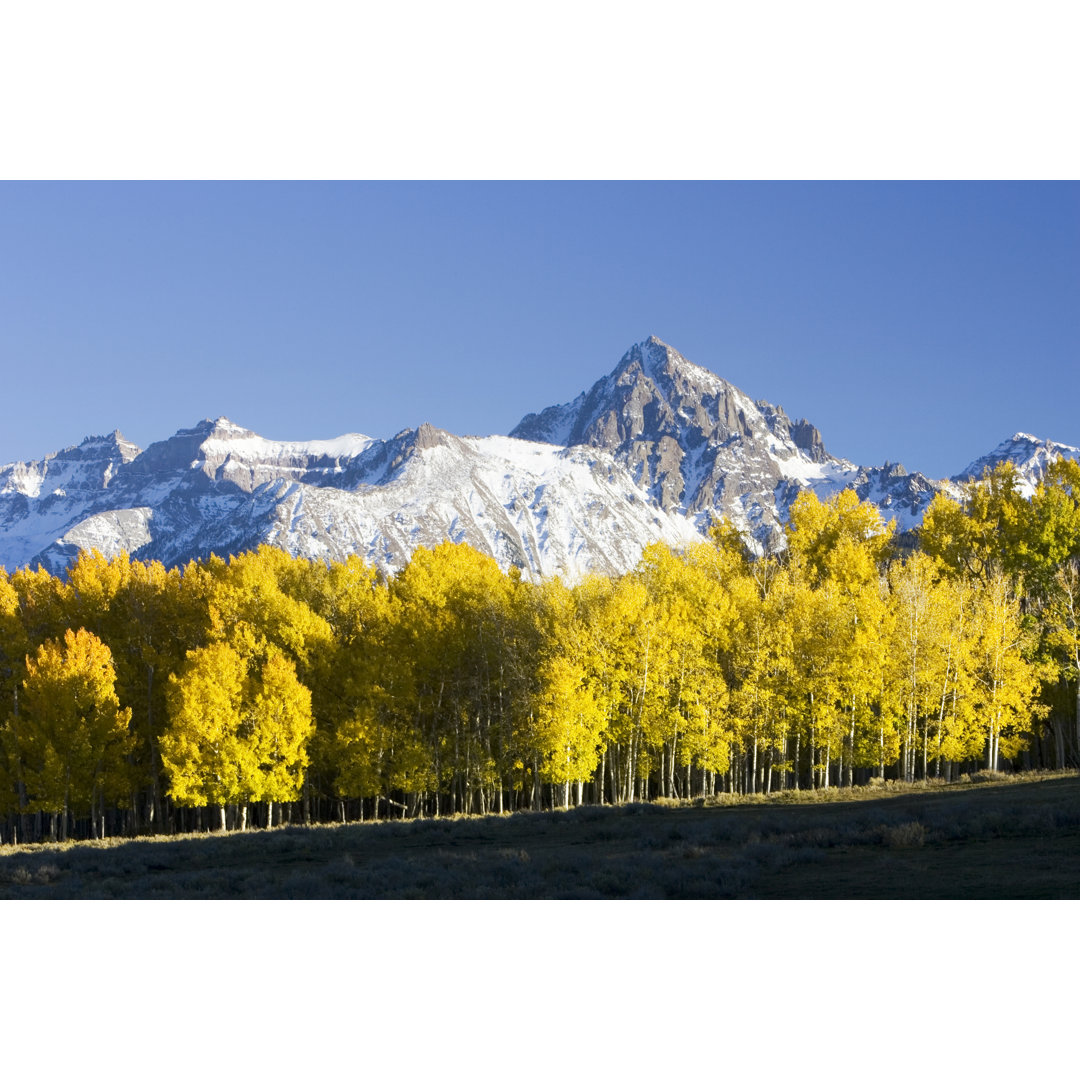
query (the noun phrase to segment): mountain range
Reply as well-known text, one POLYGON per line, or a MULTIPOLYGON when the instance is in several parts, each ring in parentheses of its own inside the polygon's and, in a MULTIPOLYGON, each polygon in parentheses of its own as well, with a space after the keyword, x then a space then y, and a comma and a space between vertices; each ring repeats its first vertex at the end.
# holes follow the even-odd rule
POLYGON ((207 420, 141 450, 118 433, 92 437, 40 460, 0 466, 0 561, 9 571, 27 563, 61 573, 81 549, 95 548, 110 556, 122 551, 175 566, 214 553, 224 556, 268 543, 308 558, 339 559, 354 552, 391 573, 403 566, 415 549, 443 541, 466 542, 532 579, 558 574, 573 580, 588 572, 620 573, 634 567, 644 546, 658 540, 676 546, 700 539, 720 517, 732 521, 759 552, 783 544, 783 523, 798 492, 808 487, 824 498, 847 487, 876 504, 903 531, 915 527, 938 490, 958 497, 962 482, 1007 459, 1016 465, 1024 493, 1030 495, 1050 460, 1080 456, 1078 448, 1017 433, 950 480, 933 480, 895 464, 862 467, 827 452, 819 431, 806 420, 791 420, 779 406, 755 400, 654 337, 632 347, 611 372, 570 402, 527 415, 507 436, 460 437, 425 424, 385 440, 355 434, 305 442, 272 442, 225 419, 207 420))

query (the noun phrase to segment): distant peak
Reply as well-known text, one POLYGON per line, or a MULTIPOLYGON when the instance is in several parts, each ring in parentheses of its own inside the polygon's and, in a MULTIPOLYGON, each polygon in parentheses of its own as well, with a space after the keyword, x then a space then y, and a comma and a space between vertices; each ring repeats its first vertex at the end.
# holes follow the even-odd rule
POLYGON ((624 354, 615 370, 622 371, 636 363, 640 364, 644 373, 651 377, 672 361, 687 363, 677 351, 657 337, 653 335, 644 341, 634 344, 624 354))
POLYGON ((76 446, 71 446, 59 451, 45 455, 47 460, 109 460, 118 455, 123 462, 129 461, 140 453, 140 448, 122 435, 118 429, 107 435, 88 435, 76 446))
POLYGON ((194 436, 213 437, 222 439, 250 437, 255 433, 234 423, 224 416, 220 416, 215 419, 205 418, 193 427, 189 429, 178 429, 173 438, 186 438, 194 436))
POLYGON ((687 384, 699 393, 718 394, 729 392, 736 388, 709 369, 690 361, 676 349, 653 334, 644 341, 633 345, 624 355, 610 377, 621 378, 637 364, 643 376, 656 384, 662 394, 667 395, 672 385, 679 383, 687 384))
POLYGON ((106 435, 88 435, 82 440, 81 447, 88 447, 100 445, 106 445, 114 447, 129 446, 134 445, 122 435, 122 433, 117 429, 106 435))
POLYGON ((430 447, 450 444, 457 441, 457 437, 448 432, 425 421, 415 430, 414 445, 417 449, 424 449, 430 447))
POLYGON ((213 421, 203 421, 210 424, 211 430, 216 433, 232 435, 251 435, 250 430, 242 427, 232 422, 226 416, 220 416, 213 421))
POLYGON ((439 445, 446 445, 456 438, 450 433, 427 422, 423 422, 416 428, 406 428, 394 435, 391 442, 400 443, 410 448, 421 449, 439 445))

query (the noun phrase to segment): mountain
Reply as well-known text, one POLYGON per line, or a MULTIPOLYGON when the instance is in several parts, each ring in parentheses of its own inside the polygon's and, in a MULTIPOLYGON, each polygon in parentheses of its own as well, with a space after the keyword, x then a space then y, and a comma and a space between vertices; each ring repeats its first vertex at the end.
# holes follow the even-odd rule
POLYGON ((120 450, 108 457, 95 439, 39 462, 0 469, 0 552, 8 569, 31 562, 60 573, 82 549, 93 547, 110 556, 122 550, 172 566, 213 553, 225 555, 268 543, 310 558, 339 559, 354 551, 387 570, 401 568, 417 546, 432 546, 444 539, 463 541, 534 578, 559 574, 575 579, 590 571, 618 573, 635 564, 644 545, 655 540, 678 546, 698 538, 691 524, 656 507, 609 455, 589 448, 566 449, 498 437, 460 438, 426 424, 383 441, 359 435, 303 443, 273 442, 221 418, 181 431, 141 452, 117 434, 113 441, 120 450))
POLYGON ((1004 441, 988 454, 974 461, 964 470, 951 479, 958 484, 973 479, 980 479, 986 469, 992 470, 1004 462, 1009 461, 1017 468, 1018 489, 1026 498, 1030 498, 1045 474, 1047 466, 1053 461, 1063 458, 1080 460, 1080 448, 1046 440, 1041 440, 1029 434, 1017 433, 1010 439, 1004 441))
POLYGON ((655 336, 629 350, 614 370, 572 401, 526 416, 512 431, 510 436, 565 445, 585 444, 610 452, 666 511, 687 514, 702 531, 722 515, 755 540, 760 550, 782 542, 782 526, 799 491, 809 487, 823 499, 848 486, 880 506, 885 517, 895 518, 901 531, 915 526, 941 484, 887 462, 882 467, 864 468, 827 453, 820 432, 806 420, 790 420, 781 407, 753 400, 734 385, 689 361, 655 336))
POLYGON ((591 571, 617 575, 635 566, 645 545, 657 540, 677 547, 700 538, 719 517, 728 517, 761 551, 783 543, 782 527, 797 493, 808 487, 824 498, 849 486, 905 529, 915 526, 938 489, 958 496, 962 481, 1003 460, 1013 461, 1031 491, 1054 456, 1080 456, 1078 449, 1017 434, 950 481, 934 481, 890 463, 868 469, 828 453, 818 430, 806 420, 791 420, 780 407, 756 400, 654 337, 629 349, 612 372, 572 401, 526 416, 508 436, 460 437, 425 424, 384 440, 357 434, 304 442, 271 441, 224 418, 205 421, 141 450, 118 433, 90 439, 38 461, 0 466, 0 561, 8 570, 31 563, 61 573, 82 549, 95 548, 110 556, 123 551, 172 566, 213 553, 224 556, 267 543, 305 557, 336 560, 354 552, 390 572, 404 565, 416 547, 464 541, 533 579, 558 574, 574 580, 591 571))
POLYGON ((87 507, 108 488, 115 476, 139 455, 139 449, 116 431, 110 436, 87 437, 81 444, 46 456, 42 462, 18 462, 0 467, 0 558, 8 567, 28 563, 58 535, 75 525, 87 515, 87 507))

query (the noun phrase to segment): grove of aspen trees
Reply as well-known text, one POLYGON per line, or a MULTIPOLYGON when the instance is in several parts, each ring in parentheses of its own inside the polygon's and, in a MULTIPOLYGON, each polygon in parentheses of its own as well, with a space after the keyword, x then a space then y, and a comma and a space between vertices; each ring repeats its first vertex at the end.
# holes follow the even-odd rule
POLYGON ((855 785, 880 780, 954 779, 969 771, 1068 767, 1080 764, 1080 463, 1053 464, 1031 500, 1022 498, 1009 464, 968 485, 962 504, 937 496, 913 544, 900 549, 876 508, 847 490, 823 503, 805 491, 792 506, 785 552, 754 558, 729 525, 681 552, 651 545, 631 573, 534 584, 463 544, 418 550, 398 575, 387 579, 357 557, 325 565, 269 548, 166 570, 160 563, 82 553, 63 578, 33 568, 0 573, 0 838, 4 843, 515 810, 855 785))

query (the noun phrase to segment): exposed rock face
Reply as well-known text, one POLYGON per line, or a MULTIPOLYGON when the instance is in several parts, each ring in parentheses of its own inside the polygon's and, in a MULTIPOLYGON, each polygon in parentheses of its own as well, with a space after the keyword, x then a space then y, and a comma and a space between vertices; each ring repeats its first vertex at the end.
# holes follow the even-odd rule
POLYGON ((791 420, 781 407, 753 400, 732 384, 688 360, 655 337, 627 351, 615 370, 572 402, 525 417, 510 435, 571 445, 583 443, 609 450, 666 510, 687 513, 703 529, 721 515, 754 537, 761 549, 782 543, 782 527, 794 498, 807 486, 823 497, 852 486, 879 504, 887 517, 897 517, 900 528, 911 528, 939 487, 920 475, 908 477, 899 466, 864 470, 827 452, 817 429, 806 420, 791 420))

